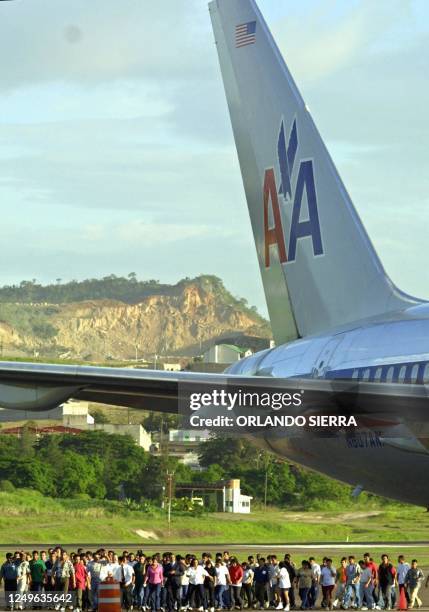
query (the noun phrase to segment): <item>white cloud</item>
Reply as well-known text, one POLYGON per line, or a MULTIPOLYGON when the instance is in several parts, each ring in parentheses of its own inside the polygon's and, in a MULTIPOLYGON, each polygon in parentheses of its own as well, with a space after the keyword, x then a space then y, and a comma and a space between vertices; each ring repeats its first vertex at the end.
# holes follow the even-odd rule
POLYGON ((362 0, 357 3, 342 4, 331 0, 319 0, 311 4, 312 11, 307 11, 305 15, 300 14, 286 17, 278 21, 273 29, 276 39, 293 74, 299 78, 300 84, 312 84, 349 65, 360 56, 367 54, 376 42, 410 14, 409 0, 392 0, 388 2, 374 2, 370 0, 362 0), (343 9, 339 14, 339 4, 343 9))
MULTIPOLYGON (((2 214, 3 280, 30 278, 77 278, 132 271, 169 280, 202 272, 218 273, 238 292, 261 305, 263 301, 255 253, 208 14, 205 0, 90 0, 45 0, 41 3, 23 0, 10 3, 0 2, 0 53, 5 60, 0 81, 0 197, 2 214), (162 233, 162 250, 155 242, 162 233)), ((293 74, 329 147, 346 185, 388 269, 401 286, 414 292, 417 284, 426 285, 425 267, 420 254, 425 250, 424 229, 427 223, 425 195, 429 190, 428 125, 429 88, 423 78, 427 71, 428 39, 422 16, 428 13, 420 6, 420 24, 413 22, 411 0, 348 1, 306 0, 293 7, 269 0, 259 0, 261 10, 288 16, 271 26, 293 74)))
POLYGON ((117 80, 112 82, 89 87, 76 83, 58 82, 55 87, 50 83, 35 84, 5 93, 0 98, 0 124, 13 124, 20 125, 58 122, 91 120, 100 121, 112 119, 155 118, 164 116, 174 111, 174 104, 165 96, 160 85, 150 81, 117 80), (29 109, 29 100, 32 101, 29 109))
POLYGON ((35 2, 0 3, 0 55, 9 59, 2 64, 1 88, 10 89, 30 84, 56 80, 85 82, 88 86, 115 79, 151 77, 160 83, 174 74, 177 79, 186 80, 197 71, 203 79, 204 71, 203 58, 209 58, 211 49, 207 42, 207 35, 210 31, 206 5, 196 0, 185 0, 152 2, 132 0, 117 2, 113 0, 73 0, 44 0, 43 4, 35 2))

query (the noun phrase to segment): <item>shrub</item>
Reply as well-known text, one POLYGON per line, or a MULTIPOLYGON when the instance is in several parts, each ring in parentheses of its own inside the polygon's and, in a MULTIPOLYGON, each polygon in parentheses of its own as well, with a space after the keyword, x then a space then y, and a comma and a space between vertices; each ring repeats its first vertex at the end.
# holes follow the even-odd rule
POLYGON ((11 493, 15 491, 15 487, 13 483, 9 480, 5 479, 1 480, 0 481, 0 491, 9 492, 11 493))

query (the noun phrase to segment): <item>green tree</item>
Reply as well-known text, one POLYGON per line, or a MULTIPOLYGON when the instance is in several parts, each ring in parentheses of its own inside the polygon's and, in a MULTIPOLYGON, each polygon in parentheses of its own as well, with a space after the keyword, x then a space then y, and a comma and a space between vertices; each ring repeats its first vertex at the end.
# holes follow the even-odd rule
MULTIPOLYGON (((161 499, 163 492, 165 493, 167 484, 167 472, 173 474, 173 482, 182 482, 187 481, 190 475, 189 468, 180 464, 176 458, 169 456, 166 462, 164 458, 157 456, 149 455, 147 462, 135 483, 141 497, 148 499, 161 499)), ((135 497, 138 494, 134 493, 135 497)))
POLYGON ((265 482, 267 485, 267 503, 274 505, 283 505, 296 501, 296 481, 289 464, 270 455, 268 461, 262 461, 257 469, 247 469, 240 472, 241 484, 243 491, 261 501, 265 501, 265 482))
POLYGON ((19 437, 19 454, 21 458, 30 458, 34 456, 34 446, 36 442, 36 435, 34 431, 35 425, 33 421, 28 422, 22 427, 20 436, 19 437))
POLYGON ((94 422, 97 424, 106 424, 110 423, 110 421, 106 414, 100 409, 98 408, 94 408, 96 409, 91 409, 90 415, 94 418, 94 422))
POLYGON ((19 457, 20 440, 14 436, 6 435, 0 435, 0 460, 10 460, 11 457, 19 457))
POLYGON ((43 463, 37 459, 26 459, 14 458, 13 460, 5 461, 0 461, 0 472, 3 478, 9 480, 18 488, 29 488, 37 490, 46 495, 56 495, 55 478, 55 472, 51 465, 43 463))
POLYGON ((225 469, 216 463, 212 463, 206 470, 202 472, 194 473, 194 477, 195 481, 200 481, 209 483, 213 483, 225 479, 225 469))
POLYGON ((306 501, 307 505, 312 504, 317 506, 326 502, 326 501, 345 502, 349 501, 351 492, 351 487, 343 484, 337 481, 317 473, 298 468, 297 471, 297 494, 302 502, 306 501))
POLYGON ((62 451, 60 447, 61 436, 45 436, 37 442, 35 446, 37 459, 41 461, 49 464, 55 466, 61 466, 62 456, 62 451))
POLYGON ((99 474, 97 457, 94 461, 89 461, 87 457, 67 449, 62 455, 61 468, 61 475, 57 487, 57 492, 60 497, 73 497, 80 494, 90 494, 96 491, 99 496, 104 497, 105 493, 105 488, 100 486, 98 479, 99 474))
POLYGON ((191 482, 193 477, 194 477, 195 473, 189 466, 181 462, 177 461, 175 466, 173 466, 174 474, 174 482, 177 483, 191 482))
POLYGON ((149 432, 159 432, 161 431, 166 434, 172 429, 178 429, 180 422, 180 415, 172 414, 161 414, 153 412, 150 412, 147 417, 145 417, 141 423, 144 428, 149 432))
POLYGON ((199 461, 202 466, 207 468, 214 462, 224 469, 227 474, 231 474, 231 469, 238 470, 251 466, 254 470, 255 464, 255 447, 248 441, 244 438, 215 435, 207 441, 200 444, 198 449, 199 461))
POLYGON ((84 432, 78 436, 63 436, 60 442, 60 447, 64 450, 72 450, 93 460, 97 457, 101 460, 103 471, 101 477, 106 489, 107 498, 118 499, 121 493, 121 489, 125 489, 126 495, 140 500, 141 494, 137 496, 135 484, 146 464, 149 454, 136 444, 131 436, 125 436, 114 434, 107 434, 101 431, 84 432))

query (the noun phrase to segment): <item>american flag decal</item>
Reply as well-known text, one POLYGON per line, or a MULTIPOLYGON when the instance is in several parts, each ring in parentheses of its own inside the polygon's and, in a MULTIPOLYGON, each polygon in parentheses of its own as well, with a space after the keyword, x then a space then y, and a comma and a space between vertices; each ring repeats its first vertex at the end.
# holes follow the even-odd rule
POLYGON ((247 45, 254 44, 256 39, 256 34, 255 36, 256 28, 256 21, 252 21, 242 24, 236 25, 235 30, 235 42, 236 48, 242 47, 247 45))

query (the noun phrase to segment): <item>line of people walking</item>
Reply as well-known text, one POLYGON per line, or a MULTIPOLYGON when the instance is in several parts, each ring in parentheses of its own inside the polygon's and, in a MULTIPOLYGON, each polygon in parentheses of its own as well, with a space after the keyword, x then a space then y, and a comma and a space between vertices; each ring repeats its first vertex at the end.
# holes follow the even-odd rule
MULTIPOLYGON (((0 581, 3 581, 9 608, 52 607, 58 610, 72 609, 77 612, 98 610, 99 584, 109 578, 120 583, 123 610, 137 609, 146 612, 182 612, 190 610, 210 612, 248 608, 286 610, 312 610, 319 606, 325 609, 391 610, 402 591, 410 609, 422 606, 419 591, 424 581, 424 576, 415 559, 408 563, 403 555, 399 556, 396 567, 384 553, 378 565, 368 552, 358 562, 353 555, 342 558, 336 568, 331 558, 324 557, 319 565, 313 556, 296 565, 289 553, 279 560, 275 554, 250 556, 241 562, 227 551, 216 553, 213 557, 210 553, 181 555, 170 552, 146 555, 140 550, 135 554, 126 550, 119 556, 112 550, 100 549, 94 552, 81 549, 70 555, 60 546, 44 551, 8 553, 0 571, 0 581), (54 606, 52 593, 62 594, 54 606), (39 594, 36 605, 34 594, 39 594)), ((429 585, 429 576, 424 586, 429 585)))

